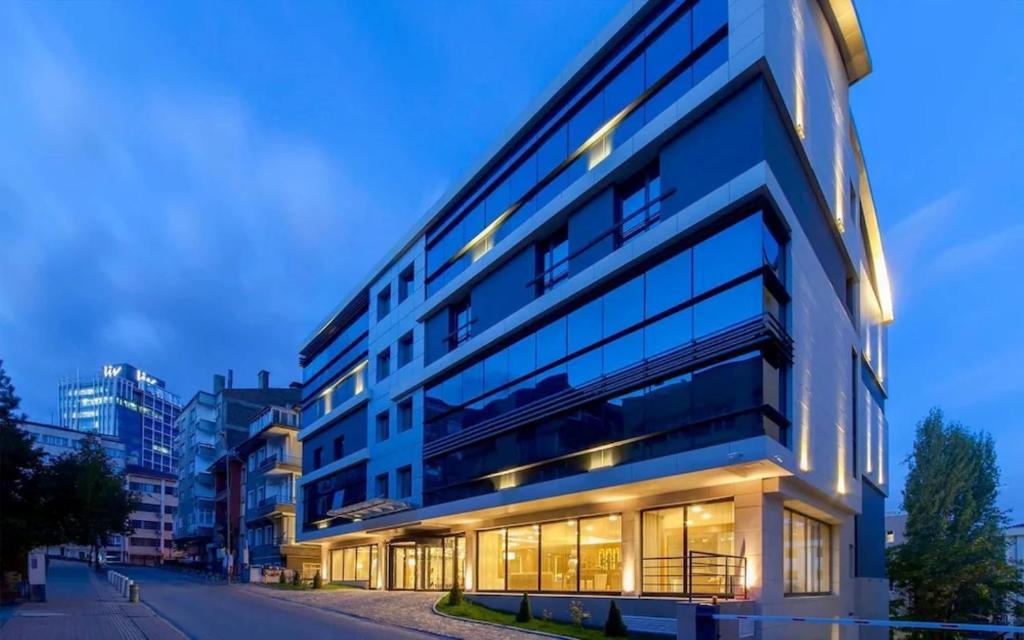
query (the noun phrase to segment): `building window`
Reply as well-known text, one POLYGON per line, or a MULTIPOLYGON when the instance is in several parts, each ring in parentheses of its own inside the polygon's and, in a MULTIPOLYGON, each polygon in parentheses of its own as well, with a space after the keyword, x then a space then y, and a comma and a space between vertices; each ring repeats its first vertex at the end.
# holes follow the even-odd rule
POLYGON ((731 500, 709 503, 685 505, 646 511, 642 513, 642 536, 643 540, 642 559, 643 593, 685 594, 692 593, 733 596, 738 588, 742 590, 740 560, 734 557, 734 514, 731 500), (699 562, 701 567, 693 566, 693 584, 686 584, 690 562, 699 562))
POLYGON ((560 282, 567 278, 569 274, 569 254, 567 234, 564 227, 539 245, 538 262, 538 286, 541 294, 552 289, 560 282))
POLYGON ((376 379, 378 382, 386 378, 390 373, 390 348, 386 348, 377 355, 376 362, 376 379))
POLYGON ((622 592, 621 523, 617 514, 565 520, 478 532, 478 588, 483 591, 622 592))
POLYGON ((470 338, 473 320, 471 309, 470 300, 468 297, 460 302, 452 305, 449 310, 449 350, 453 350, 470 338))
POLYGON ((400 272, 398 282, 398 302, 400 303, 406 300, 413 290, 415 274, 414 264, 409 264, 404 270, 400 272))
POLYGON ((338 582, 355 583, 370 589, 377 589, 378 561, 378 548, 376 544, 331 550, 331 581, 338 582))
POLYGON ((885 540, 886 539, 886 544, 894 544, 895 542, 895 535, 894 531, 890 530, 886 532, 885 540))
POLYGON ((413 427, 413 406, 411 397, 401 401, 398 405, 398 431, 403 432, 407 431, 413 427))
POLYGON ((411 466, 406 466, 398 469, 396 476, 396 485, 397 497, 400 499, 410 498, 412 494, 412 470, 411 466))
POLYGON ((388 487, 388 473, 385 472, 376 476, 375 481, 375 497, 387 499, 389 494, 388 487))
POLYGON ((333 443, 333 460, 340 460, 344 455, 344 436, 339 436, 334 438, 333 443))
POLYGON ((785 592, 792 595, 825 594, 830 592, 831 572, 831 529, 828 524, 787 509, 784 513, 784 570, 785 592))
POLYGON ((398 367, 404 366, 413 360, 413 350, 414 334, 412 330, 411 330, 401 337, 398 342, 398 351, 397 355, 398 361, 398 367))
POLYGON ((312 463, 314 469, 319 469, 322 465, 322 461, 323 451, 322 447, 317 447, 313 452, 312 463))
POLYGON ((379 292, 377 296, 377 320, 380 321, 390 313, 391 307, 391 288, 389 284, 379 292))
POLYGON ((659 220, 662 196, 658 168, 654 167, 625 183, 617 191, 617 223, 620 242, 625 242, 643 232, 659 220))
POLYGON ((388 439, 390 435, 390 427, 389 412, 387 410, 377 414, 375 421, 376 431, 376 440, 380 442, 388 439))

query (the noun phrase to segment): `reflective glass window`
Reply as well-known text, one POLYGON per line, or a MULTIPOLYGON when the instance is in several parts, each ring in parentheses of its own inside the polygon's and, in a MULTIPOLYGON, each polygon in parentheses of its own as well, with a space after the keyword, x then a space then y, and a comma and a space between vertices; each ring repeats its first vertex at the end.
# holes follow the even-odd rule
POLYGON ((760 216, 753 215, 719 232, 695 246, 693 250, 694 294, 700 294, 761 266, 762 262, 762 235, 763 231, 760 216))
POLYGON ((673 67, 684 59, 692 49, 691 26, 691 16, 689 11, 677 19, 656 38, 648 47, 646 53, 646 85, 648 89, 659 80, 673 67))
POLYGON ((706 40, 728 22, 728 4, 722 0, 701 0, 691 9, 693 24, 693 42, 698 45, 706 40))
POLYGON ((608 337, 641 322, 644 317, 644 278, 642 275, 626 282, 604 295, 603 307, 603 336, 608 337))
POLYGON ((550 323, 537 331, 536 347, 537 351, 536 366, 542 367, 566 356, 567 352, 567 330, 568 320, 564 316, 550 323))
POLYGON ((602 299, 598 298, 569 313, 568 318, 568 352, 572 353, 598 342, 603 336, 603 320, 602 299))
POLYGON ((570 119, 568 125, 568 148, 570 152, 574 152, 589 139, 594 132, 604 123, 603 95, 598 93, 585 103, 570 119))
POLYGON ((692 255, 690 250, 686 250, 647 270, 645 277, 645 308, 647 319, 686 301, 692 297, 692 255))
POLYGON ((563 125, 550 134, 537 150, 537 162, 538 180, 546 176, 566 159, 568 139, 567 134, 567 127, 563 125))
POLYGON ((604 91, 604 120, 606 121, 617 115, 626 107, 640 96, 644 90, 644 56, 638 56, 618 72, 609 82, 604 91))
POLYGON ((719 293, 697 304, 693 309, 694 319, 694 337, 699 338, 752 318, 762 313, 763 289, 760 278, 754 278, 719 293))

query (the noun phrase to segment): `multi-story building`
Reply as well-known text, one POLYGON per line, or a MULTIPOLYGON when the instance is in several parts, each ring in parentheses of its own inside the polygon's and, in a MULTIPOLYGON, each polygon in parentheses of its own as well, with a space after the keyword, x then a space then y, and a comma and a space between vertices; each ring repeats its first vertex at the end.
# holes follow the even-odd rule
POLYGON ((79 431, 115 437, 125 444, 128 464, 151 470, 175 474, 177 461, 173 446, 175 423, 181 410, 181 403, 177 396, 167 390, 163 381, 132 365, 123 363, 104 366, 99 374, 90 379, 66 378, 60 381, 58 391, 59 420, 61 425, 79 431))
POLYGON ((200 391, 185 405, 178 423, 179 433, 177 450, 181 460, 179 472, 179 505, 176 539, 178 546, 184 550, 186 559, 224 568, 228 553, 236 565, 242 562, 236 550, 244 548, 244 532, 241 519, 241 506, 244 501, 241 479, 242 465, 234 449, 249 436, 249 424, 253 417, 268 405, 294 406, 299 400, 300 390, 297 384, 280 388, 270 387, 268 371, 259 371, 257 378, 258 386, 249 388, 234 388, 233 373, 229 371, 228 376, 214 375, 212 393, 200 391))
POLYGON ((177 476, 169 473, 159 472, 131 466, 127 471, 126 477, 128 488, 136 494, 140 501, 138 509, 132 513, 130 523, 134 532, 129 536, 122 536, 122 546, 120 550, 120 561, 133 564, 158 564, 166 560, 175 559, 181 555, 175 552, 173 544, 174 524, 178 504, 177 493, 177 476))
MULTIPOLYGON (((391 589, 445 589, 457 579, 483 603, 501 607, 522 591, 622 600, 623 609, 667 607, 680 595, 719 596, 727 607, 795 615, 887 615, 883 507, 887 489, 886 330, 894 315, 878 222, 848 93, 871 66, 851 0, 653 0, 630 3, 476 168, 434 206, 300 348, 303 371, 300 540, 321 543, 329 579, 391 589)), ((820 633, 820 629, 763 629, 764 637, 820 633)))
POLYGON ((321 568, 321 552, 319 546, 298 544, 295 538, 296 531, 295 514, 297 480, 301 475, 301 445, 297 438, 301 414, 293 407, 268 406, 253 418, 249 426, 249 437, 238 446, 237 452, 244 471, 244 508, 245 546, 248 551, 248 565, 255 567, 283 567, 297 571, 310 578, 321 568))
MULTIPOLYGON (((39 448, 43 450, 48 463, 61 456, 76 453, 80 448, 82 440, 91 435, 97 436, 115 471, 124 473, 127 489, 136 493, 140 500, 140 507, 130 515, 130 523, 134 531, 130 536, 113 535, 105 548, 106 562, 123 562, 145 564, 154 564, 172 557, 173 518, 177 503, 175 492, 176 476, 143 468, 133 465, 125 465, 125 444, 112 435, 98 435, 93 431, 82 431, 30 421, 22 421, 18 426, 31 436, 39 448)), ((85 546, 68 543, 52 547, 48 551, 52 555, 86 560, 90 550, 85 546)))

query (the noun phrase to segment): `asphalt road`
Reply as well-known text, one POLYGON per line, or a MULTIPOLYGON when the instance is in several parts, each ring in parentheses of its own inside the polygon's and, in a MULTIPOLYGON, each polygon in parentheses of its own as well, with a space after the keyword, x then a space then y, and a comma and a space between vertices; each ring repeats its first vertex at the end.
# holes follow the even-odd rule
POLYGON ((192 578, 159 569, 114 567, 118 571, 125 573, 140 584, 142 600, 189 637, 198 640, 220 640, 226 638, 245 638, 249 640, 278 640, 292 637, 315 638, 335 637, 359 639, 437 639, 432 636, 287 602, 249 592, 233 586, 203 583, 192 578))

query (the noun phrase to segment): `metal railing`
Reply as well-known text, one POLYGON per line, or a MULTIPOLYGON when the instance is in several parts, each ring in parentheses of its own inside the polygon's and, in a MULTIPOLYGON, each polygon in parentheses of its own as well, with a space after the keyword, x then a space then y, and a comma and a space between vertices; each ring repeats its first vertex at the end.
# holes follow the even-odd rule
POLYGON ((250 435, 255 435, 267 427, 274 425, 278 425, 295 428, 298 428, 300 424, 300 414, 295 410, 283 407, 273 406, 269 406, 264 409, 251 420, 249 424, 249 429, 250 435))
POLYGON ((271 468, 279 464, 284 465, 301 466, 301 458, 298 456, 292 456, 279 453, 275 453, 268 456, 256 466, 256 471, 263 471, 271 468))
POLYGON ((646 557, 642 559, 642 588, 644 593, 703 598, 746 599, 748 595, 746 585, 746 557, 697 551, 690 551, 687 556, 646 557))

